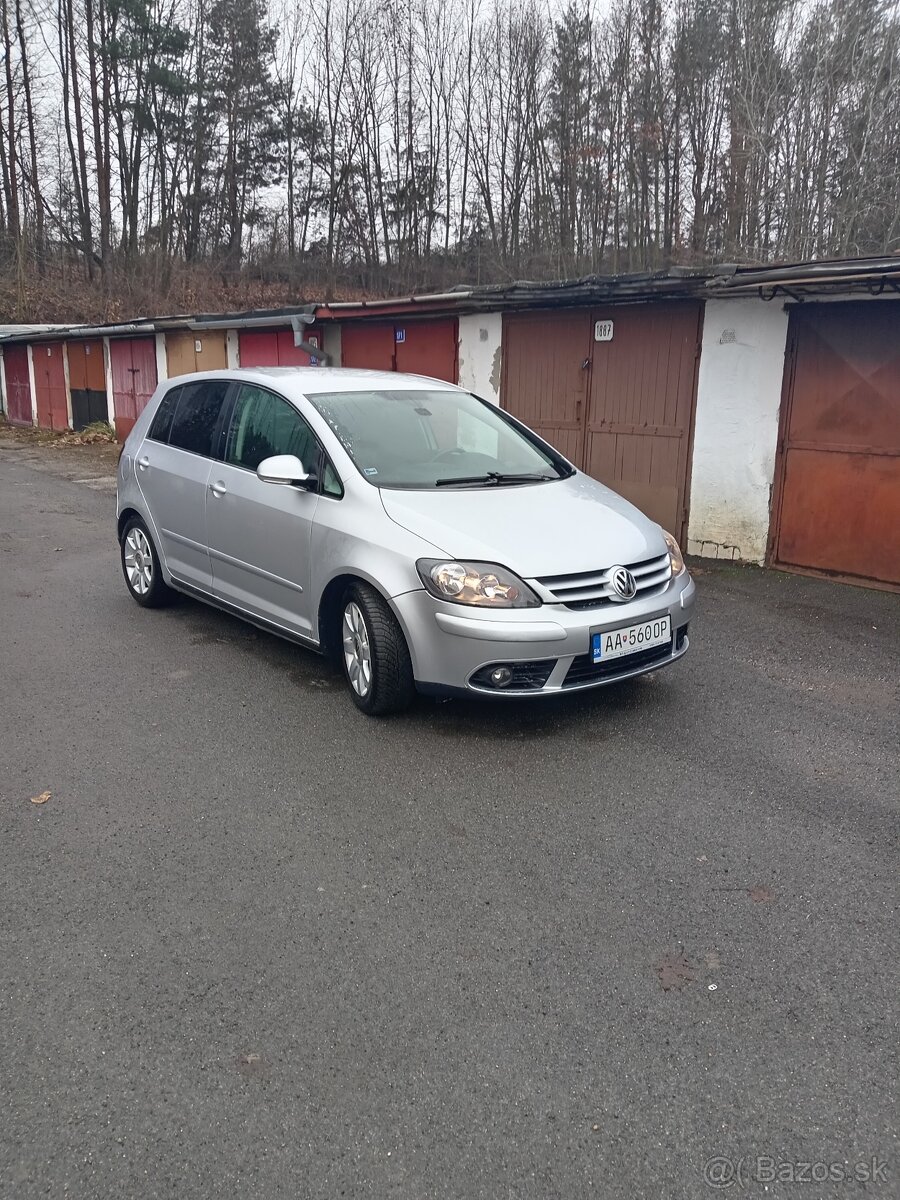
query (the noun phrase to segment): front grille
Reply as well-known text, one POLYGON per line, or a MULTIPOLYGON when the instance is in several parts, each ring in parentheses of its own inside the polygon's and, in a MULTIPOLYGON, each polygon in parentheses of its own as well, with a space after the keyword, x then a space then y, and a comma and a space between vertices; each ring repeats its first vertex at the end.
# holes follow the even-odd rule
POLYGON ((479 669, 470 679, 470 685, 500 694, 506 691, 539 690, 544 687, 557 660, 551 659, 527 662, 511 663, 493 663, 479 669), (500 665, 509 667, 512 672, 512 679, 504 688, 497 687, 490 680, 490 672, 500 665))
POLYGON ((565 688, 588 683, 630 672, 636 669, 666 660, 671 656, 672 646, 671 641, 666 644, 604 662, 594 664, 590 653, 578 656, 573 659, 562 685, 565 688))
MULTIPOLYGON (((549 593, 552 599, 563 604, 569 609, 580 610, 599 607, 618 602, 610 580, 613 567, 592 571, 539 578, 536 582, 549 593)), ((671 568, 669 554, 665 554, 633 564, 625 564, 634 577, 637 588, 635 599, 654 595, 663 590, 671 578, 671 568)))

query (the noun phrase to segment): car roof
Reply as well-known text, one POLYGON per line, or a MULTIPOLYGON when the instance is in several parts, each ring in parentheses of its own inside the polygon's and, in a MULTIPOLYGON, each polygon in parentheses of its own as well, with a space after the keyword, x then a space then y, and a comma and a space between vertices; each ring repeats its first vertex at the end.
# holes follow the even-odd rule
POLYGON ((238 381, 254 381, 276 387, 286 395, 296 398, 315 394, 341 391, 404 390, 458 390, 454 384, 425 376, 386 371, 351 368, 311 367, 251 367, 193 373, 175 378, 197 382, 201 379, 230 379, 238 381))

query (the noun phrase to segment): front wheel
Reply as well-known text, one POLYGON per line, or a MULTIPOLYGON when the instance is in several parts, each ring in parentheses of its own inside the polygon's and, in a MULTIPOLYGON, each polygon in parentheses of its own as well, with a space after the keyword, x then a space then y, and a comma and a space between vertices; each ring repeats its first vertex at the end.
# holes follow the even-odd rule
POLYGON ((341 656, 345 674, 355 705, 368 715, 381 715, 402 710, 410 704, 415 691, 410 654, 402 631, 388 604, 376 590, 366 584, 354 584, 345 595, 342 608, 341 635, 341 656))

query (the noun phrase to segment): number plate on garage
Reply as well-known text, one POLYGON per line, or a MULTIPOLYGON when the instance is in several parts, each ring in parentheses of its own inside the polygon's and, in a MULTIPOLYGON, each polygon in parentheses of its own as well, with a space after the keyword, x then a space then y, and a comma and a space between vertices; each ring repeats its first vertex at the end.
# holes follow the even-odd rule
POLYGON ((648 621, 611 631, 591 631, 591 656, 594 664, 635 653, 665 644, 671 640, 671 617, 668 615, 648 621))

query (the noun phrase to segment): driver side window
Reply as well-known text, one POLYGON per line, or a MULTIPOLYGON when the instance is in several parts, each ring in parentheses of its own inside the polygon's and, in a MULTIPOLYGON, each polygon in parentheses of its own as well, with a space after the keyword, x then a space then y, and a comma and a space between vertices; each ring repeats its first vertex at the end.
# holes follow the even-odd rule
POLYGON ((303 464, 307 471, 313 471, 316 466, 318 452, 315 438, 310 428, 297 411, 286 401, 262 388, 252 385, 242 385, 239 391, 232 414, 225 454, 225 462, 255 471, 264 459, 277 455, 295 455, 303 464))

